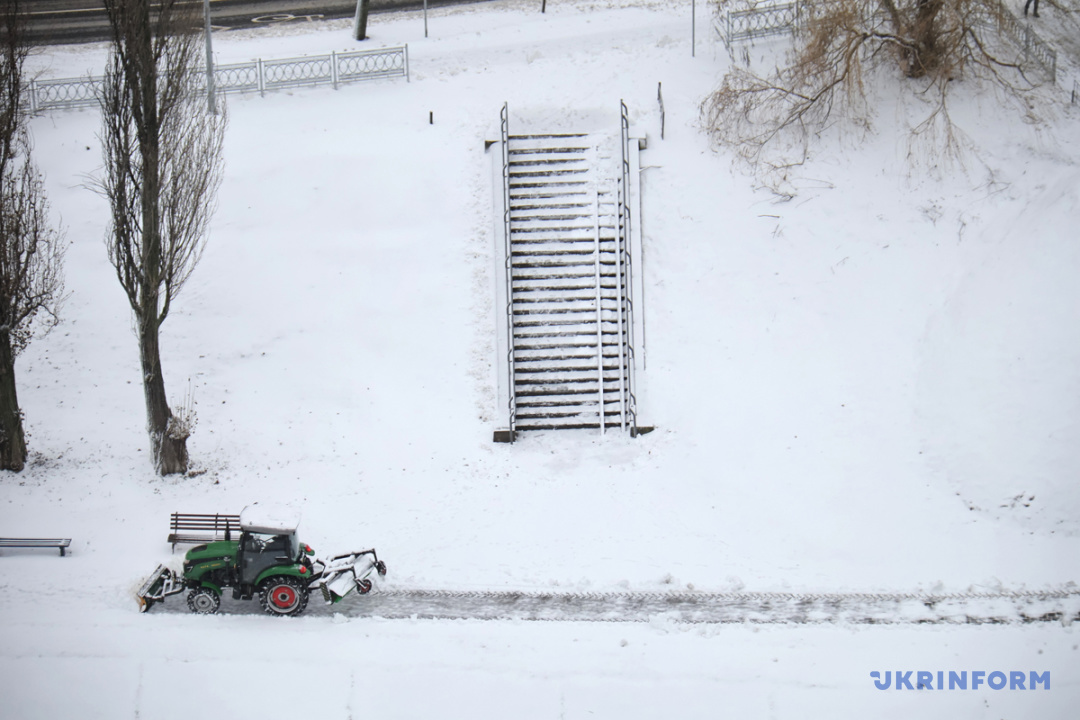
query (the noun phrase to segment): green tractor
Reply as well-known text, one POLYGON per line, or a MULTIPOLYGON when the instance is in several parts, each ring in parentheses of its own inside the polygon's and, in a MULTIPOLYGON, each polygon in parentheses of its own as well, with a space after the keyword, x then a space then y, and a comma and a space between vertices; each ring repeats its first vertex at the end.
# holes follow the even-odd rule
POLYGON ((372 589, 371 574, 386 575, 386 567, 373 549, 339 555, 325 561, 312 559, 313 549, 299 541, 296 534, 299 518, 289 514, 267 514, 257 506, 250 506, 241 513, 239 538, 234 540, 227 530, 224 540, 197 546, 187 552, 181 574, 160 564, 141 587, 137 597, 142 613, 169 596, 187 592, 187 605, 193 613, 211 614, 218 611, 224 589, 231 588, 233 599, 251 600, 257 597, 264 611, 273 616, 297 616, 305 609, 311 592, 318 591, 327 604, 337 603, 355 590, 364 595, 372 589))

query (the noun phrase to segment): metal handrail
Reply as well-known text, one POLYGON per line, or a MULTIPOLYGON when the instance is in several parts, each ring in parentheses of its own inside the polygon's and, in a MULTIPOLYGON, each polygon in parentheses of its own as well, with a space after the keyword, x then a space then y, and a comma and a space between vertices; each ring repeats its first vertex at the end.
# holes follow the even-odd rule
POLYGON ((594 210, 594 280, 595 286, 597 359, 598 395, 598 423, 602 435, 606 432, 604 364, 602 285, 601 268, 601 217, 600 189, 598 185, 594 190, 595 194, 594 210))
POLYGON ((502 154, 503 214, 505 255, 506 292, 506 320, 508 344, 507 358, 508 370, 508 416, 510 437, 513 438, 516 426, 515 349, 513 314, 513 269, 511 239, 509 170, 509 139, 508 104, 504 103, 500 116, 501 150, 502 154))
POLYGON ((625 368, 620 368, 620 379, 625 372, 625 384, 620 380, 624 413, 623 428, 628 422, 632 434, 636 434, 637 425, 633 362, 634 355, 633 342, 632 265, 627 247, 631 236, 632 220, 628 198, 630 191, 630 161, 628 156, 629 134, 628 109, 624 101, 620 99, 620 140, 621 158, 620 191, 618 201, 618 245, 618 284, 622 286, 619 296, 619 319, 622 326, 624 309, 626 317, 625 330, 620 326, 620 359, 625 368))
POLYGON ((616 310, 619 356, 620 428, 625 430, 627 426, 627 395, 629 356, 627 348, 629 336, 626 332, 627 322, 625 300, 628 289, 626 279, 627 266, 625 248, 626 244, 625 221, 629 215, 623 211, 627 189, 620 179, 617 189, 617 200, 620 211, 619 230, 616 235, 616 279, 617 297, 616 310))

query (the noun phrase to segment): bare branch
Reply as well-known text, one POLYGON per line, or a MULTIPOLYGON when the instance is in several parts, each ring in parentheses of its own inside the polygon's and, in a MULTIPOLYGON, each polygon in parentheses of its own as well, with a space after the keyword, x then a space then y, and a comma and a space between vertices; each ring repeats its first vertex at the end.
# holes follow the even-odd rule
MULTIPOLYGON (((703 122, 715 143, 729 147, 758 172, 786 166, 805 158, 812 138, 830 125, 835 117, 862 127, 870 127, 874 112, 865 80, 872 74, 884 82, 898 82, 902 89, 927 101, 927 115, 912 128, 914 135, 933 136, 943 143, 937 151, 957 155, 962 143, 948 112, 947 101, 952 84, 962 79, 987 81, 1017 99, 1035 86, 1018 62, 1007 60, 1008 47, 996 30, 1006 19, 1007 10, 999 0, 826 0, 800 5, 803 21, 785 65, 762 77, 741 67, 730 70, 717 90, 701 105, 703 122)), ((721 0, 721 8, 738 0, 721 0)))
POLYGON ((23 65, 29 50, 25 42, 22 0, 6 0, 0 11, 0 469, 22 470, 26 453, 21 412, 17 401, 14 360, 36 334, 44 334, 58 322, 59 308, 63 298, 63 234, 51 224, 50 213, 41 175, 31 158, 32 146, 26 124, 28 116, 23 83, 23 65))

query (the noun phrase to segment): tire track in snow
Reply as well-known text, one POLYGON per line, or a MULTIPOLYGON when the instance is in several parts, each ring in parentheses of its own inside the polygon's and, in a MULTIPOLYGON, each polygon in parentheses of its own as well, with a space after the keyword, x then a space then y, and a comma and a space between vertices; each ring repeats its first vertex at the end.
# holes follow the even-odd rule
MULTIPOLYGON (((393 588, 350 597, 334 606, 325 606, 314 593, 304 615, 327 617, 337 615, 354 618, 585 622, 667 622, 697 624, 745 623, 774 624, 995 624, 1012 625, 1057 622, 1067 625, 1080 620, 1080 589, 985 593, 937 594, 909 593, 827 593, 597 592, 477 591, 393 588)), ((261 614, 258 603, 224 600, 220 611, 226 614, 261 614)), ((161 609, 173 613, 187 612, 183 594, 161 609)))

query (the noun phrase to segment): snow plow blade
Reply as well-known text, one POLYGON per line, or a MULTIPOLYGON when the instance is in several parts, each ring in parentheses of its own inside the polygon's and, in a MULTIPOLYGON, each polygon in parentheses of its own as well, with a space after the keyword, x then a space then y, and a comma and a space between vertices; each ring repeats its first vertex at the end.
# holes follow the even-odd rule
POLYGON ((140 612, 146 612, 156 602, 163 601, 165 597, 183 592, 183 584, 172 570, 160 564, 143 584, 135 597, 139 605, 140 612))
POLYGON ((338 555, 325 562, 321 577, 312 583, 312 590, 317 586, 327 604, 335 604, 354 591, 365 594, 372 589, 372 581, 368 578, 374 572, 383 577, 387 571, 384 563, 378 560, 375 549, 338 555))

